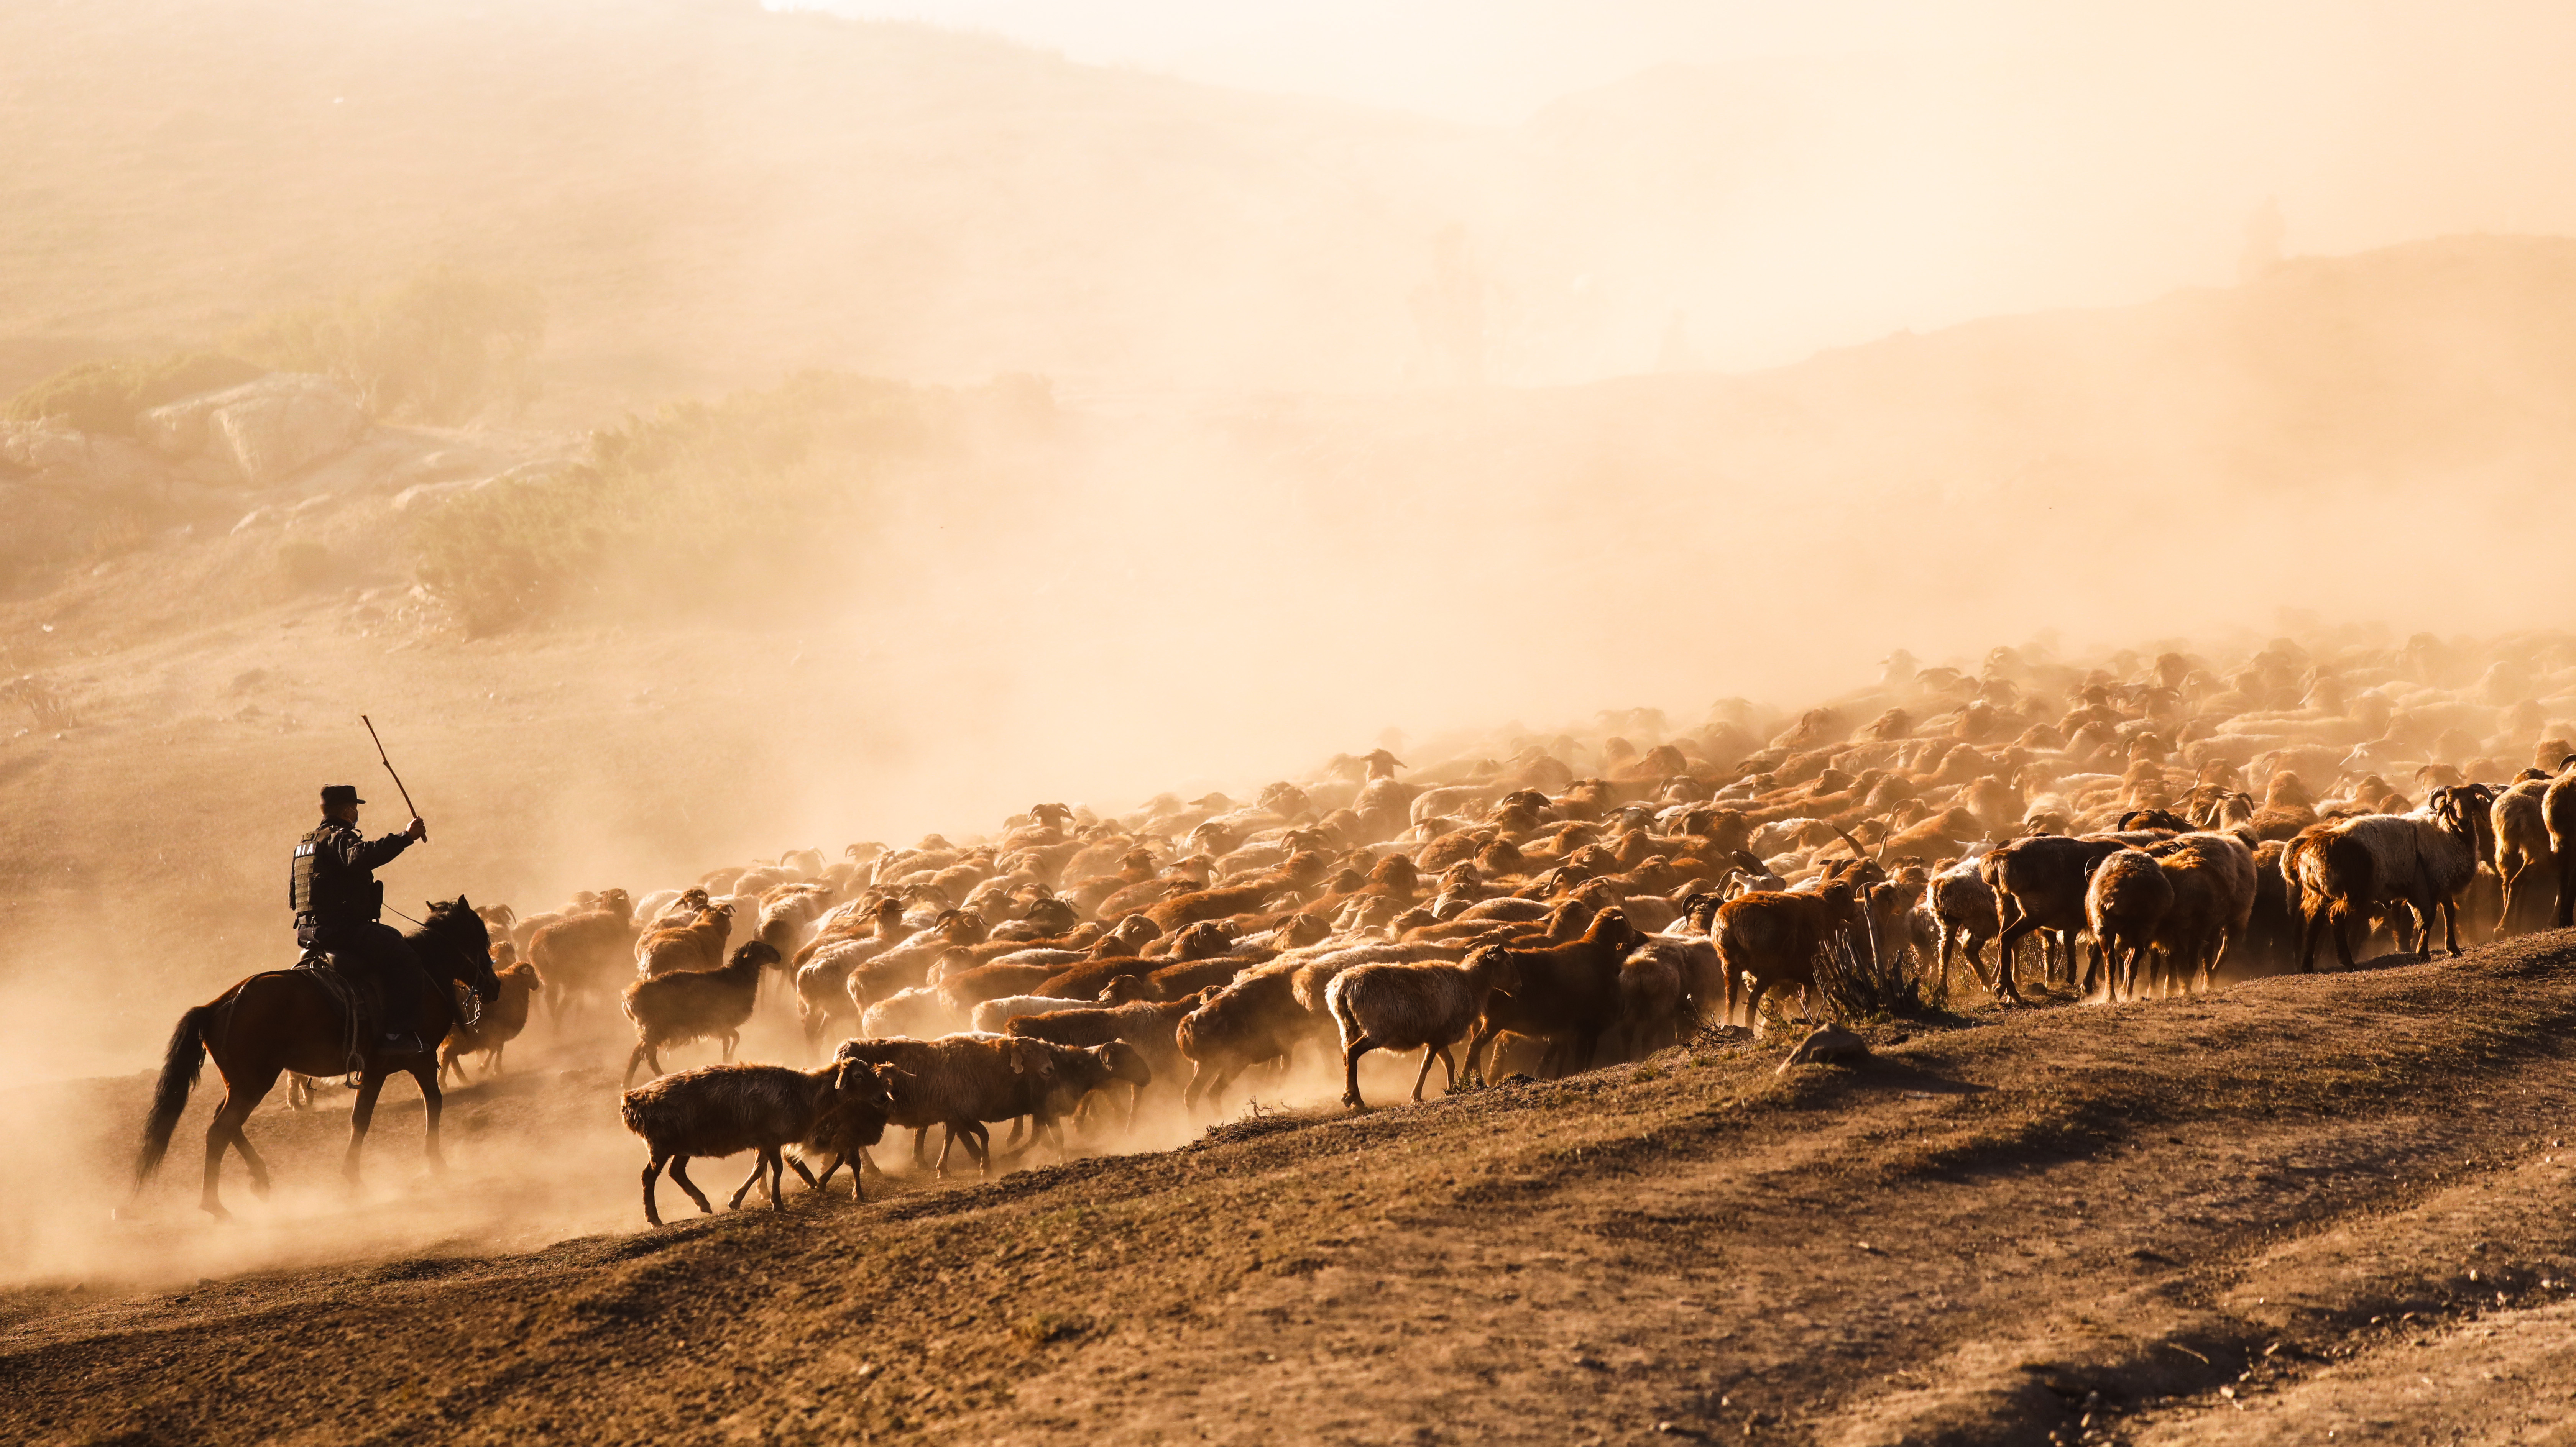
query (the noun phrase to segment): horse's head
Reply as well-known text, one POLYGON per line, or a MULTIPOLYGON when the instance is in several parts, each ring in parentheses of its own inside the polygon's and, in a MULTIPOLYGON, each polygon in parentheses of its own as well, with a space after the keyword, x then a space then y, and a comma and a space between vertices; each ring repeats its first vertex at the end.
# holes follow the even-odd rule
POLYGON ((429 901, 424 930, 455 950, 456 960, 442 958, 448 952, 435 949, 419 952, 432 969, 455 966, 452 977, 470 988, 479 1000, 489 1003, 498 997, 500 987, 491 957, 492 947, 487 924, 462 895, 450 902, 429 901))

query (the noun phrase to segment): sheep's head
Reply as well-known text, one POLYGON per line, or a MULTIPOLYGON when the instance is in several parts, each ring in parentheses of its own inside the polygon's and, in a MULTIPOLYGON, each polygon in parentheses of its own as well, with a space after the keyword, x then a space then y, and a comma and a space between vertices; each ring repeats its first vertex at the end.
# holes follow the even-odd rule
POLYGON ((1467 970, 1488 989, 1496 993, 1509 995, 1521 988, 1523 980, 1516 958, 1506 946, 1486 945, 1472 951, 1464 963, 1467 970))
POLYGON ((1024 921, 1044 929, 1053 934, 1062 934, 1075 928, 1080 922, 1077 913, 1070 904, 1058 898, 1047 897, 1036 900, 1029 906, 1022 917, 1024 921))
POLYGON ((912 1086, 913 1076, 892 1066, 853 1059, 840 1059, 832 1068, 832 1089, 836 1105, 843 1108, 855 1108, 881 1114, 891 1114, 895 1109, 897 1096, 912 1086))
POLYGON ((1141 1089, 1152 1084, 1152 1070, 1144 1055, 1135 1046, 1124 1041, 1114 1041, 1091 1048, 1089 1052, 1098 1058, 1105 1070, 1107 1079, 1129 1083, 1141 1089))

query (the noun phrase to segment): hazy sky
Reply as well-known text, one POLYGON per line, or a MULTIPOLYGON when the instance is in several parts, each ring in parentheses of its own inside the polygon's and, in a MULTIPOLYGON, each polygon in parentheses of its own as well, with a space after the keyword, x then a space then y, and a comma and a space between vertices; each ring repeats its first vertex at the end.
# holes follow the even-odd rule
POLYGON ((2009 6, 1982 1, 1939 11, 1890 0, 1836 0, 1792 6, 1722 0, 1307 0, 1297 4, 1202 0, 813 0, 814 7, 860 17, 913 20, 983 30, 1060 51, 1078 62, 1135 66, 1215 83, 1330 97, 1475 121, 1517 121, 1548 100, 1668 61, 1703 62, 1866 49, 1965 47, 2010 39, 2009 6))
MULTIPOLYGON (((1531 377, 1632 370, 1648 361, 1666 317, 1687 315, 1695 357, 1728 368, 1788 361, 1817 347, 2016 310, 2135 302, 2186 285, 2232 283, 2257 209, 2277 202, 2289 253, 2339 254, 2456 232, 2576 234, 2576 5, 2520 0, 2474 5, 2395 0, 2176 1, 2149 6, 2088 0, 1815 0, 1797 5, 1718 0, 1311 0, 1298 5, 1222 0, 809 0, 843 14, 977 29, 1093 64, 1130 66, 1201 82, 1405 109, 1469 124, 1526 128, 1534 149, 1601 172, 1596 215, 1626 251, 1568 267, 1624 287, 1621 329, 1591 357, 1531 377)), ((1524 263, 1523 295, 1579 284, 1524 263)))
POLYGON ((2419 0, 2281 0, 2265 3, 2180 0, 2149 6, 2091 0, 1809 0, 1797 6, 1742 0, 1115 0, 771 0, 869 18, 904 19, 988 31, 1096 64, 1131 65, 1208 82, 1338 98, 1474 121, 1517 121, 1548 100, 1659 65, 1877 53, 2054 55, 2073 67, 2162 74, 2176 103, 2215 98, 2207 88, 2265 71, 2293 91, 2324 77, 2348 93, 2429 80, 2465 105, 2530 96, 2528 85, 2563 75, 2576 8, 2549 0, 2430 4, 2419 0))

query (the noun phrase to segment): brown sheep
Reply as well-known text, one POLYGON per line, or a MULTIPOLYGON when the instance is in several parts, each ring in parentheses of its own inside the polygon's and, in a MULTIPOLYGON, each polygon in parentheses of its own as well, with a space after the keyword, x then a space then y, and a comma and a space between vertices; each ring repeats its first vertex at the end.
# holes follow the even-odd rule
POLYGON ((733 909, 730 904, 702 907, 688 925, 679 928, 659 927, 647 932, 636 945, 637 972, 647 978, 678 971, 697 971, 715 968, 723 958, 722 951, 730 933, 733 909))
POLYGON ((1404 1050, 1420 1048, 1424 1053, 1411 1098, 1418 1103, 1434 1057, 1444 1065, 1446 1088, 1454 1089, 1459 1075, 1449 1047, 1477 1030, 1479 1018, 1496 992, 1519 984, 1513 952, 1489 947, 1473 953, 1463 965, 1432 962, 1363 964, 1336 975, 1324 991, 1328 1011, 1338 1027, 1347 1069, 1344 1103, 1354 1110, 1366 1109, 1357 1084, 1358 1060, 1372 1049, 1404 1050))
MULTIPOLYGON (((467 1079, 461 1057, 468 1053, 481 1054, 488 1075, 501 1075, 504 1047, 525 1030, 534 997, 545 985, 534 964, 514 960, 496 967, 501 993, 466 1024, 465 996, 471 994, 460 984, 460 1010, 457 1022, 440 1046, 440 1079, 445 1079, 451 1070, 460 1085, 467 1079)), ((506 942, 496 946, 495 954, 510 952, 506 942)))
POLYGON ((775 950, 755 939, 737 948, 727 964, 715 970, 679 971, 634 982, 623 994, 623 1011, 637 1024, 638 1040, 626 1069, 625 1082, 630 1084, 637 1065, 649 1063, 657 1076, 663 1073, 657 1054, 661 1046, 713 1037, 722 1039, 723 1059, 728 1061, 739 1042, 740 1028, 754 1010, 762 970, 779 962, 775 950))
POLYGON ((1849 885, 1837 880, 1812 893, 1759 891, 1728 900, 1718 908, 1712 933, 1722 963, 1725 993, 1724 1022, 1732 1024, 1735 987, 1739 979, 1750 981, 1745 1016, 1748 1027, 1760 1030, 1759 1006, 1765 993, 1778 986, 1792 983, 1801 989, 1801 1016, 1814 1022, 1814 972, 1817 956, 1863 924, 1863 905, 1849 885))
POLYGON ((1176 1046, 1193 1065, 1193 1074, 1184 1091, 1184 1106, 1193 1107, 1204 1100, 1212 1106, 1236 1077, 1251 1066, 1288 1058, 1299 1044, 1319 1034, 1317 1018, 1294 996, 1292 972, 1255 970, 1208 997, 1181 1020, 1176 1030, 1176 1046))
POLYGON ((736 1209, 753 1184, 767 1174, 772 1210, 780 1209, 780 1154, 786 1146, 803 1142, 838 1111, 876 1111, 881 1122, 898 1077, 858 1062, 838 1062, 811 1072, 760 1064, 718 1064, 666 1076, 623 1094, 619 1113, 626 1126, 645 1141, 653 1155, 641 1178, 647 1223, 660 1226, 654 1186, 666 1163, 671 1175, 703 1213, 713 1213, 710 1203, 684 1170, 689 1159, 758 1151, 754 1170, 729 1203, 736 1209))
POLYGON ((1483 1016, 1469 1045, 1466 1067, 1470 1079, 1484 1080, 1483 1050, 1498 1034, 1507 1031, 1548 1042, 1541 1069, 1557 1077, 1591 1068, 1602 1037, 1620 1023, 1622 1002, 1619 990, 1623 962, 1644 940, 1624 910, 1613 908, 1594 914, 1581 936, 1571 941, 1483 946, 1469 952, 1469 962, 1498 949, 1509 954, 1509 974, 1483 1006, 1483 1016))
MULTIPOLYGON (((1178 1022, 1205 1001, 1199 995, 1165 1002, 1141 1002, 1094 1008, 1076 1006, 1047 1012, 1015 1016, 1004 1024, 1004 1034, 1076 1047, 1090 1047, 1120 1040, 1140 1051, 1155 1079, 1177 1081, 1181 1059, 1177 1043, 1178 1022)), ((1144 1087, 1140 1084, 1130 1096, 1125 1127, 1132 1130, 1144 1087)))
MULTIPOLYGON (((2553 922, 2560 929, 2576 925, 2576 766, 2565 767, 2549 784, 2543 795, 2543 813, 2551 845, 2559 862, 2553 922)), ((2571 756, 2571 765, 2576 765, 2576 756, 2571 756)))
POLYGON ((2402 951, 2430 950, 2430 931, 2437 910, 2447 917, 2450 951, 2457 956, 2457 894, 2474 878, 2489 803, 2481 786, 2437 789, 2427 809, 2403 815, 2373 814, 2313 826, 2295 839, 2282 859, 2285 876, 2299 893, 2301 920, 2300 969, 2310 971, 2319 939, 2331 924, 2340 962, 2348 970, 2354 963, 2354 928, 2385 904, 2405 903, 2416 928, 2400 931, 2402 951))
POLYGON ((599 895, 599 908, 558 919, 535 930, 527 944, 527 959, 548 982, 548 1007, 557 1024, 568 1001, 575 996, 586 996, 601 985, 623 973, 637 938, 631 899, 624 889, 610 889, 599 895))
POLYGON ((2112 1001, 2135 997, 2138 960, 2156 944, 2156 931, 2173 904, 2174 888, 2157 860, 2142 851, 2126 847, 2103 858, 2093 869, 2086 896, 2086 913, 2104 997, 2112 1001))
POLYGON ((1999 993, 2017 1003, 2023 1000, 2014 977, 2013 950, 2020 939, 2037 931, 2055 931, 2061 946, 2086 927, 2085 893, 2091 870, 2102 858, 2126 845, 2126 840, 2043 836, 2011 841, 1979 859, 1979 874, 1996 893, 2000 926, 1996 974, 1999 993))
POLYGON ((2497 935, 2540 928, 2548 913, 2543 902, 2556 887, 2561 863, 2547 821, 2546 798, 2551 782, 2545 777, 2518 781, 2499 794, 2491 808, 2490 825, 2495 841, 2494 864, 2501 881, 2503 900, 2497 935))

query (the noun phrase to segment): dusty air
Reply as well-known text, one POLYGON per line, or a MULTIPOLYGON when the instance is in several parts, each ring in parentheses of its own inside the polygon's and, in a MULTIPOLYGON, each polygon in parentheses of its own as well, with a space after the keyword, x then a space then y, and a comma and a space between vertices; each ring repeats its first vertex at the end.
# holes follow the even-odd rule
POLYGON ((0 1440, 35 1443, 1050 1442, 2508 1443, 2576 1433, 2576 1106, 2562 1058, 2576 994, 2576 140, 2576 14, 2546 4, 1574 3, 910 0, 95 0, 0 10, 0 1095, 0 1440))

